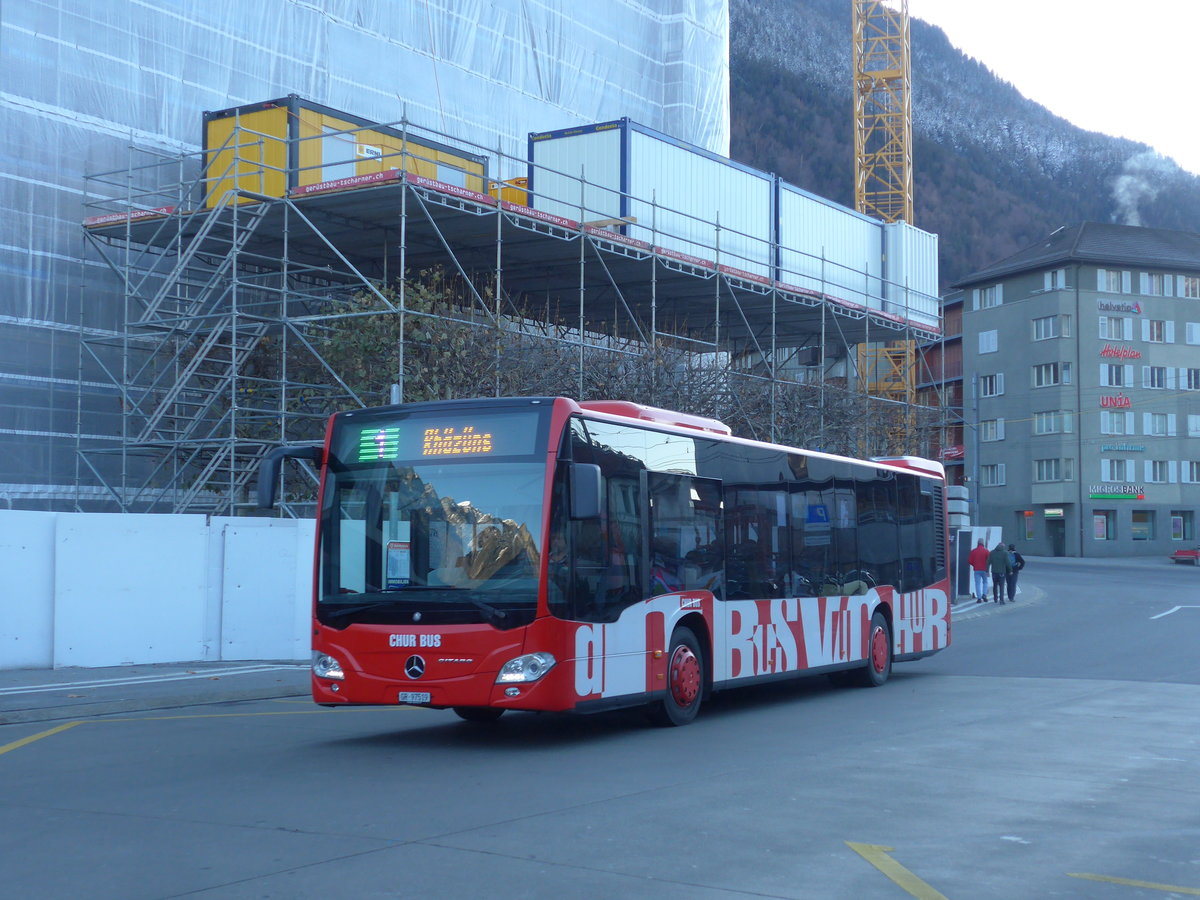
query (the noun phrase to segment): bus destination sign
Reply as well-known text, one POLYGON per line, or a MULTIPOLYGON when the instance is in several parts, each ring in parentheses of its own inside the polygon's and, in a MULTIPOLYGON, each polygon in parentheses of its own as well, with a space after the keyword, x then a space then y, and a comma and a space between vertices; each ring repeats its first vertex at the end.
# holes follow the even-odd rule
POLYGON ((422 456, 446 456, 485 455, 493 452, 493 437, 491 431, 477 430, 472 424, 458 427, 426 428, 423 432, 422 447, 422 456))
POLYGON ((482 457, 509 458, 531 454, 539 438, 541 411, 523 411, 495 413, 419 414, 361 424, 351 421, 354 426, 344 431, 334 455, 357 464, 467 461, 482 457))

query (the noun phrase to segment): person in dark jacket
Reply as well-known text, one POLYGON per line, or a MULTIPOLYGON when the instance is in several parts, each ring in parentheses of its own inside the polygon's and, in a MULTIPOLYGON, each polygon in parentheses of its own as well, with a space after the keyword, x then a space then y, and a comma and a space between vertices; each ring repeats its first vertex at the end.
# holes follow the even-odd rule
POLYGON ((999 542, 989 555, 989 566, 993 584, 993 601, 1003 605, 1008 573, 1012 572, 1012 564, 1006 547, 1003 542, 999 542))
POLYGON ((1022 555, 1015 549, 1015 545, 1011 543, 1007 545, 1012 569, 1011 573, 1007 575, 1007 593, 1009 601, 1014 601, 1016 596, 1016 589, 1019 572, 1024 568, 1025 562, 1022 555))

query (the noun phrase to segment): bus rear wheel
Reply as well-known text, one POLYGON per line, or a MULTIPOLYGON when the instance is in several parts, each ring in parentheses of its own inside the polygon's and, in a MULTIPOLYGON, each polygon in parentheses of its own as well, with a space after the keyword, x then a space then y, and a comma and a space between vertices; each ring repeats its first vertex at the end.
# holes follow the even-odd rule
POLYGON ((453 707, 454 713, 465 721, 475 723, 492 723, 499 719, 506 710, 489 707, 453 707))
POLYGON ((694 720, 700 708, 706 679, 704 661, 699 642, 692 630, 686 627, 678 627, 672 635, 667 665, 667 686, 665 698, 651 707, 651 718, 657 724, 665 726, 678 726, 687 724, 694 720))
POLYGON ((890 676, 892 665, 892 649, 891 632, 886 618, 882 612, 876 611, 871 619, 867 651, 867 664, 865 668, 857 670, 859 685, 866 687, 875 687, 883 685, 890 676))

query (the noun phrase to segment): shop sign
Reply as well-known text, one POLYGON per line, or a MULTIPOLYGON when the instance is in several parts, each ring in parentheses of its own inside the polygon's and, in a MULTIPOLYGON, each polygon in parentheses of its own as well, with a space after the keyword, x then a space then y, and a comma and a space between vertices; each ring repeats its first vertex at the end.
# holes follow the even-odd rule
POLYGON ((1128 499, 1145 500, 1144 486, 1132 484, 1097 483, 1089 486, 1089 498, 1111 500, 1128 499))
POLYGON ((1142 358, 1142 352, 1131 347, 1106 344, 1100 353, 1101 358, 1131 359, 1138 359, 1142 358))
POLYGON ((1137 445, 1126 443, 1118 443, 1116 444, 1108 444, 1102 445, 1101 452, 1146 452, 1146 445, 1137 445))
POLYGON ((1045 518, 1050 519, 1060 519, 1064 518, 1064 508, 1047 508, 1043 510, 1045 518))
POLYGON ((1130 408, 1132 404, 1130 399, 1122 392, 1115 396, 1101 396, 1099 405, 1103 408, 1130 408))
POLYGON ((1140 303, 1136 302, 1129 302, 1105 300, 1098 300, 1098 309, 1101 311, 1116 312, 1123 312, 1141 315, 1142 309, 1140 303))

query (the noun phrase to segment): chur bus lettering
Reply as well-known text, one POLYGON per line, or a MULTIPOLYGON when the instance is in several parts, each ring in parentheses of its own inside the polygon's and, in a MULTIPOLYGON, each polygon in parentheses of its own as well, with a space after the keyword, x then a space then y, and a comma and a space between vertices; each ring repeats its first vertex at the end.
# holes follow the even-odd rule
POLYGON ((324 448, 284 447, 270 456, 262 474, 259 502, 270 505, 282 458, 300 455, 322 465, 313 623, 313 697, 321 705, 408 704, 450 709, 472 722, 492 721, 508 710, 594 711, 641 704, 662 724, 686 724, 711 692, 767 680, 824 673, 873 687, 888 680, 893 662, 924 657, 947 647, 951 637, 943 472, 939 463, 913 458, 860 461, 740 439, 714 420, 617 401, 580 403, 564 398, 518 398, 411 404, 334 415, 324 448))

